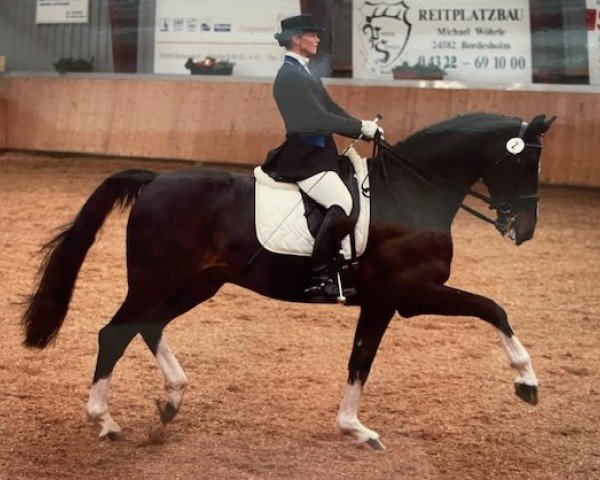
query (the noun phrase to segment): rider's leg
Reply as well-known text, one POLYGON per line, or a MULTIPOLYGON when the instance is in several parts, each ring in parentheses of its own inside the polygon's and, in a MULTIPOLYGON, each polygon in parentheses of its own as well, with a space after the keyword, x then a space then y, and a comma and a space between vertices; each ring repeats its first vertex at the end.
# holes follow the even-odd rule
POLYGON ((343 209, 337 205, 333 205, 327 211, 315 239, 315 243, 312 256, 312 269, 313 273, 319 275, 328 272, 333 258, 338 253, 341 240, 350 233, 353 227, 353 223, 343 209))
POLYGON ((338 250, 341 240, 352 231, 355 221, 349 217, 352 210, 352 198, 347 188, 337 173, 332 171, 325 171, 297 183, 299 187, 311 198, 328 209, 315 240, 315 244, 312 257, 312 276, 310 285, 306 292, 316 299, 322 297, 337 297, 339 294, 336 283, 331 278, 329 267, 338 250))
POLYGON ((337 205, 349 216, 352 210, 353 204, 352 198, 348 189, 337 173, 333 171, 324 171, 303 180, 297 182, 299 187, 311 198, 321 205, 327 208, 337 205))

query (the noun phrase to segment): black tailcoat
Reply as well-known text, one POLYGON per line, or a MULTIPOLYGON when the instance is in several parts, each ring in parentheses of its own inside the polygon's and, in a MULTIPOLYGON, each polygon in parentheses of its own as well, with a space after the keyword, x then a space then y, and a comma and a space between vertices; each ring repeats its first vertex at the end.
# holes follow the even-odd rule
POLYGON ((279 70, 274 83, 273 91, 276 102, 284 121, 287 134, 286 141, 276 149, 272 150, 262 168, 274 179, 293 182, 307 178, 322 171, 331 170, 338 172, 337 150, 332 135, 334 133, 356 138, 361 134, 361 121, 351 116, 335 103, 326 90, 320 78, 313 72, 309 73, 295 58, 286 55, 284 63, 279 70))

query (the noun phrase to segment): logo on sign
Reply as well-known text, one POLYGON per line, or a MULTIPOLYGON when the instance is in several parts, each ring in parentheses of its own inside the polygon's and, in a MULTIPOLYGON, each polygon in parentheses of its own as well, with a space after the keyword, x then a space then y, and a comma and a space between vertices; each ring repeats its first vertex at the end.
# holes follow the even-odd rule
POLYGON ((230 32, 231 30, 231 24, 221 24, 215 23, 213 28, 215 32, 230 32))
POLYGON ((404 0, 396 1, 379 1, 367 0, 360 8, 359 28, 362 34, 361 41, 366 60, 365 68, 372 73, 383 76, 391 76, 391 70, 406 47, 411 33, 412 25, 407 19, 409 7, 404 0))
POLYGON ((186 29, 188 32, 192 32, 196 31, 197 27, 197 19, 195 18, 188 18, 186 21, 186 29))

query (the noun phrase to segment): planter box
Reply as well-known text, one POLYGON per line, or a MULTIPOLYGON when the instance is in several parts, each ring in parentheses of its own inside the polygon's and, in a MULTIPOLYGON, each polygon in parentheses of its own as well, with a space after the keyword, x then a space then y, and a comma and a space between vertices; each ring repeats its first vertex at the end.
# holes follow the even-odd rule
POLYGON ((59 74, 63 74, 67 72, 93 72, 93 56, 91 62, 84 59, 73 60, 72 58, 62 58, 57 62, 53 64, 54 68, 59 74))
POLYGON ((233 65, 221 67, 209 67, 205 66, 191 65, 190 67, 190 71, 192 75, 232 75, 233 65))

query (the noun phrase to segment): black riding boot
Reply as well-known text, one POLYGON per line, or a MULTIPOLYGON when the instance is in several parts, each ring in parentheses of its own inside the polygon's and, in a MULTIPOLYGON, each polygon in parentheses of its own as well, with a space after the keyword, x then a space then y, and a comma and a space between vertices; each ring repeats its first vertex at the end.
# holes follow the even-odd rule
POLYGON ((335 256, 338 254, 341 240, 352 231, 355 222, 349 217, 346 214, 342 208, 338 206, 332 206, 327 211, 316 238, 312 258, 312 272, 309 286, 305 291, 309 296, 309 301, 321 303, 335 302, 340 295, 337 281, 333 276, 330 267, 335 256))

